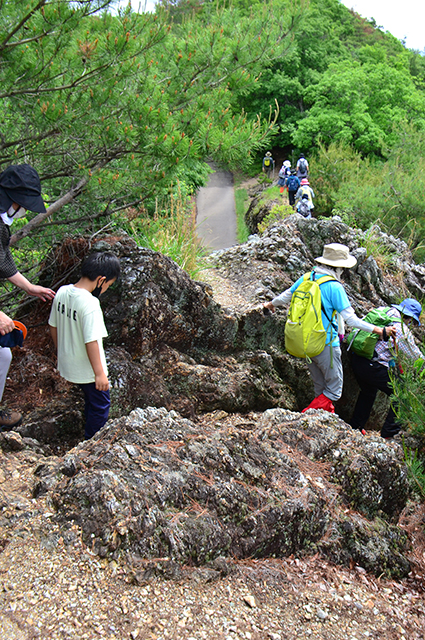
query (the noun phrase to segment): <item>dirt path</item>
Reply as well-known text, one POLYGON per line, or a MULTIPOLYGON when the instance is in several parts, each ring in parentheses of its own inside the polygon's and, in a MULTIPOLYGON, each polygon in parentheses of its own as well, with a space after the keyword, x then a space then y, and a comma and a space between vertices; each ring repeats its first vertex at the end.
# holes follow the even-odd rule
POLYGON ((197 233, 203 245, 212 250, 224 249, 237 244, 236 229, 236 218, 233 177, 231 172, 218 169, 215 164, 211 165, 215 172, 211 174, 207 185, 199 190, 197 198, 197 233))
MULTIPOLYGON (((9 640, 261 640, 424 640, 425 605, 419 577, 398 582, 372 576, 359 567, 351 569, 332 565, 318 557, 230 561, 224 573, 221 564, 214 567, 181 567, 174 576, 170 569, 155 572, 148 564, 132 565, 131 558, 101 559, 83 544, 81 529, 77 523, 71 521, 68 528, 59 525, 53 509, 44 496, 32 498, 35 469, 44 462, 42 455, 28 449, 16 450, 22 443, 19 435, 12 432, 7 435, 7 451, 0 451, 0 637, 9 640)), ((222 412, 215 412, 203 420, 238 420, 222 412)))

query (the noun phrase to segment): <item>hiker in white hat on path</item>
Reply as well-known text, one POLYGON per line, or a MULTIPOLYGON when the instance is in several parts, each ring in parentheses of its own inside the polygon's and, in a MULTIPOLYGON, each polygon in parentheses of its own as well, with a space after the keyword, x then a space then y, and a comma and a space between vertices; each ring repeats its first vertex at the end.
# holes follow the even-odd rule
MULTIPOLYGON (((347 246, 337 243, 333 243, 324 246, 323 255, 315 259, 320 265, 315 267, 309 275, 310 279, 319 281, 321 295, 323 328, 326 328, 326 344, 322 352, 309 360, 308 365, 314 383, 315 398, 303 411, 310 409, 323 409, 334 414, 335 410, 333 403, 341 397, 343 384, 343 371, 341 357, 340 338, 344 333, 344 321, 351 327, 375 333, 382 339, 384 335, 382 327, 377 327, 358 318, 349 302, 347 295, 340 281, 343 268, 353 268, 357 262, 356 258, 350 254, 347 246), (319 279, 324 276, 333 276, 332 280, 326 280, 321 285, 319 279)), ((274 313, 275 307, 284 306, 291 302, 293 294, 304 280, 304 275, 289 288, 271 301, 264 304, 265 308, 274 313)), ((395 334, 395 327, 387 327, 385 336, 387 340, 395 334)))

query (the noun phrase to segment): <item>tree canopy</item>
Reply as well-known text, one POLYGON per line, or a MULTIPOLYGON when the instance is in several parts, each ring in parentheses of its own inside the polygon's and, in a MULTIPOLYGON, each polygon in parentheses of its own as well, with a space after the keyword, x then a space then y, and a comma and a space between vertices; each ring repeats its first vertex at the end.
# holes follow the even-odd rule
MULTIPOLYGON (((139 15, 128 8, 114 15, 107 11, 111 4, 110 0, 81 0, 77 2, 54 0, 2 0, 0 16, 1 90, 1 166, 26 161, 39 171, 52 214, 66 206, 66 220, 103 217, 115 209, 139 202, 147 206, 179 179, 195 187, 203 182, 208 172, 207 157, 232 166, 246 167, 252 160, 253 154, 267 142, 273 127, 273 106, 265 118, 246 116, 237 99, 246 92, 265 65, 285 52, 294 17, 289 9, 277 21, 266 7, 252 16, 243 16, 235 9, 218 9, 213 5, 200 16, 170 27, 167 11, 139 15)), ((38 216, 17 235, 27 234, 43 217, 38 216)))
MULTIPOLYGON (((336 0, 268 0, 254 3, 247 0, 161 0, 153 14, 138 14, 129 7, 112 14, 113 0, 0 0, 0 76, 1 80, 0 125, 1 169, 12 163, 29 162, 39 171, 49 209, 28 222, 12 236, 12 243, 32 233, 54 228, 62 233, 89 226, 94 232, 109 221, 111 214, 131 206, 142 207, 147 216, 152 215, 159 201, 179 184, 185 196, 204 183, 209 171, 207 159, 230 167, 245 169, 271 145, 295 153, 302 151, 311 155, 334 143, 376 166, 381 162, 395 163, 403 132, 415 141, 410 148, 421 148, 425 121, 425 59, 336 0)), ((336 198, 334 190, 323 198, 325 214, 336 198)), ((415 200, 416 218, 423 211, 415 200)))
POLYGON ((384 33, 371 22, 350 11, 337 0, 310 0, 303 10, 293 34, 293 44, 287 55, 272 62, 265 68, 259 81, 240 101, 249 114, 264 112, 276 99, 279 105, 278 134, 274 145, 312 153, 320 141, 327 143, 335 139, 352 144, 364 154, 382 155, 383 147, 391 143, 391 131, 394 124, 404 120, 415 124, 421 129, 424 125, 423 93, 425 61, 417 53, 409 51, 392 34, 384 33))

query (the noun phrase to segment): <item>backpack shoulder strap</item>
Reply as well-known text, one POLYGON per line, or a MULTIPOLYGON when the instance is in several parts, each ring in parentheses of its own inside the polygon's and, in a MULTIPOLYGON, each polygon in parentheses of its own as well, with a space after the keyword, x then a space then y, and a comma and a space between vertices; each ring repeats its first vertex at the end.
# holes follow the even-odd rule
MULTIPOLYGON (((317 282, 319 285, 319 287, 326 282, 334 281, 337 282, 336 278, 330 275, 324 275, 318 277, 317 282)), ((333 320, 336 315, 336 310, 334 310, 330 319, 329 317, 325 310, 323 303, 321 303, 321 308, 323 312, 329 323, 330 324, 327 326, 331 325, 333 320)))
POLYGON ((324 276, 319 276, 319 277, 316 281, 318 282, 319 286, 325 283, 326 282, 333 281, 337 282, 336 278, 330 275, 322 275, 324 276))
POLYGON ((402 319, 389 316, 388 315, 388 311, 389 311, 393 308, 391 307, 385 307, 383 310, 384 312, 387 316, 389 320, 394 323, 401 323, 401 320, 402 319))

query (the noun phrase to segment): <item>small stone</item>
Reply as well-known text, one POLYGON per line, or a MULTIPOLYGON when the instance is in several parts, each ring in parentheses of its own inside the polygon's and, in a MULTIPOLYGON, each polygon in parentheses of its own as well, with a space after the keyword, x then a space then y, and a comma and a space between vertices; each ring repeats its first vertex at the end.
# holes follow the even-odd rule
POLYGON ((247 595, 243 597, 244 602, 251 608, 255 608, 256 606, 256 602, 254 596, 250 595, 247 595))
POLYGON ((327 613, 320 608, 317 608, 317 615, 320 620, 325 620, 327 617, 327 613))

